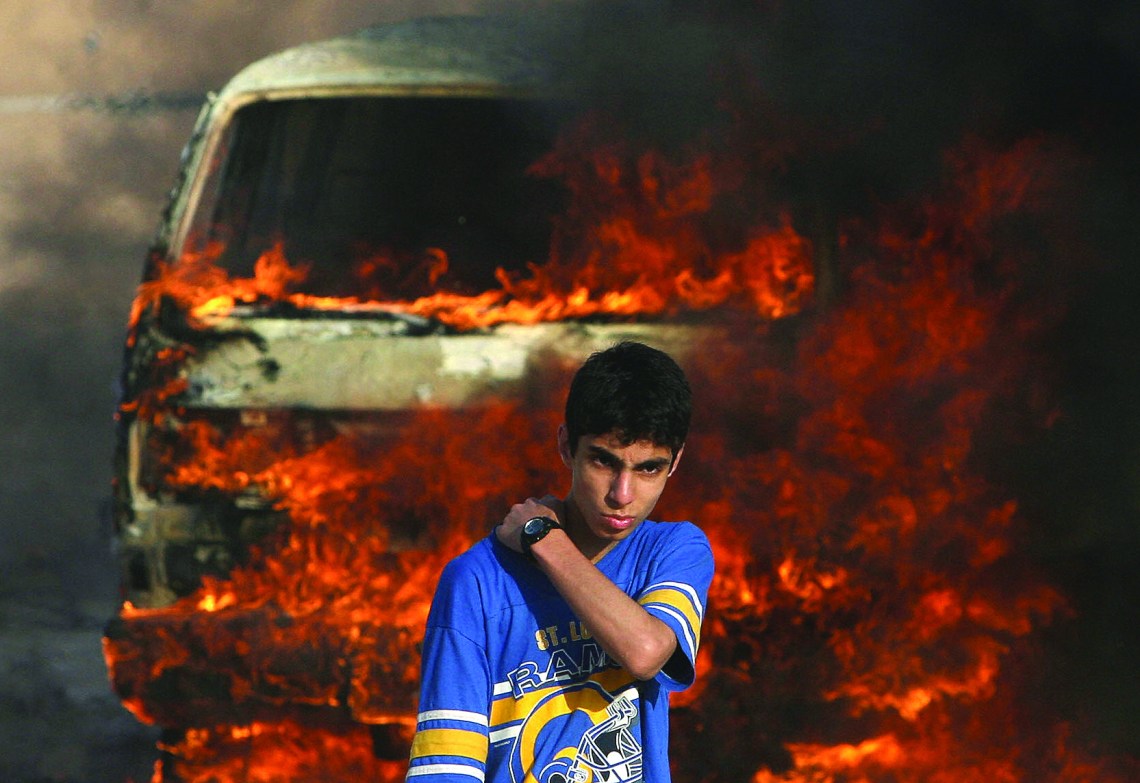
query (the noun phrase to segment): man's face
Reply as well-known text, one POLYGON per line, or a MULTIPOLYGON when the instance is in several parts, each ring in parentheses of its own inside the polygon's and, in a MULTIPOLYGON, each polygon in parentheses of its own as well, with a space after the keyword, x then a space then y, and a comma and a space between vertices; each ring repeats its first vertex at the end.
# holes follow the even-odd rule
POLYGON ((651 513, 680 457, 683 448, 674 455, 671 449, 648 440, 641 440, 625 445, 613 434, 582 436, 571 454, 568 433, 564 425, 558 432, 559 449, 564 463, 572 470, 572 484, 567 502, 570 507, 567 528, 571 538, 587 557, 593 557, 610 544, 625 538, 651 513))

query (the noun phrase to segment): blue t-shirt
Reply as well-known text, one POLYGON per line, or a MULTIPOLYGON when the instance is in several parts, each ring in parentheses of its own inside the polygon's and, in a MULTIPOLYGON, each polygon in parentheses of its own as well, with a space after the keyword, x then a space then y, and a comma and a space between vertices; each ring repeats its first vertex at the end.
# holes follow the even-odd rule
POLYGON ((407 779, 419 783, 523 782, 552 783, 666 783, 670 778, 668 759, 668 693, 691 686, 707 592, 714 571, 708 538, 692 523, 660 523, 646 520, 602 558, 597 567, 611 581, 676 633, 678 650, 654 680, 639 681, 608 657, 539 568, 490 535, 448 564, 441 575, 427 623, 423 649, 421 700, 407 779))

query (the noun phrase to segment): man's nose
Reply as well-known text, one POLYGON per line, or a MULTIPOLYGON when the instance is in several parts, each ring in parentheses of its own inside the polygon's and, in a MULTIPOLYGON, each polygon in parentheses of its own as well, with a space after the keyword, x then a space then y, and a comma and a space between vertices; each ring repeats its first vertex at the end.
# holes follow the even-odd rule
POLYGON ((620 508, 625 506, 632 502, 633 498, 633 479, 631 471, 623 470, 619 470, 615 474, 611 482, 609 495, 611 504, 616 508, 620 508))

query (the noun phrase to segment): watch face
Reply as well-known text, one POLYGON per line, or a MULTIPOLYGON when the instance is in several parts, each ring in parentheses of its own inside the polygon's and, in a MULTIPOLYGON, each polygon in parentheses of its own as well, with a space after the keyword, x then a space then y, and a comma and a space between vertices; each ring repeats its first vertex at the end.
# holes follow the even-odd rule
POLYGON ((524 526, 524 532, 531 535, 536 534, 542 530, 545 524, 544 518, 540 517, 536 517, 528 520, 524 526))

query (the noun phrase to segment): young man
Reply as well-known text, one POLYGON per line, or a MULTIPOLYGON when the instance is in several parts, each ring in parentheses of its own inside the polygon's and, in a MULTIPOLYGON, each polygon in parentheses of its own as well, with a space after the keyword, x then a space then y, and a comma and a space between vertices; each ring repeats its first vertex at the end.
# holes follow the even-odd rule
POLYGON ((559 783, 666 783, 670 778, 668 755, 668 694, 692 685, 701 624, 714 563, 706 535, 690 523, 660 523, 647 520, 682 455, 691 413, 691 394, 684 374, 667 354, 639 343, 625 342, 591 356, 573 378, 557 440, 562 460, 572 473, 569 494, 562 501, 549 496, 516 504, 493 533, 446 566, 434 597, 424 641, 420 708, 407 779, 423 783, 469 783, 473 781, 559 783))

